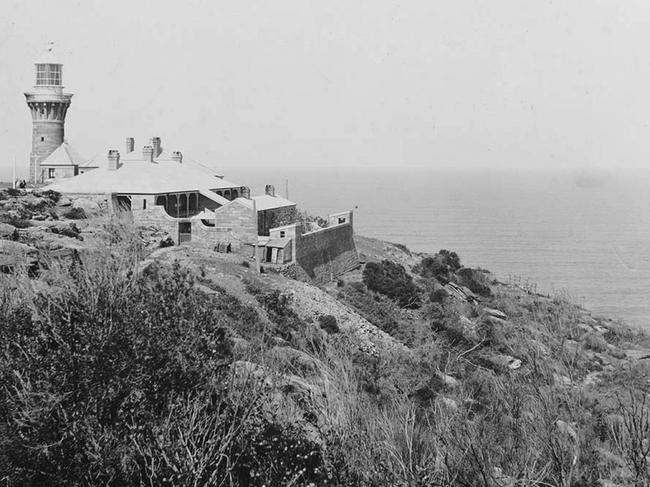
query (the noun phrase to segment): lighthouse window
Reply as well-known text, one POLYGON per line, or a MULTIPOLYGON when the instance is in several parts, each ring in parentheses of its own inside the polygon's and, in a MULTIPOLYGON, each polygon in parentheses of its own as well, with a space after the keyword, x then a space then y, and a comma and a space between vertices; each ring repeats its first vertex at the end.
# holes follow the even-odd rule
POLYGON ((62 70, 62 66, 58 64, 37 64, 36 69, 36 85, 53 85, 60 86, 62 78, 61 75, 62 70))

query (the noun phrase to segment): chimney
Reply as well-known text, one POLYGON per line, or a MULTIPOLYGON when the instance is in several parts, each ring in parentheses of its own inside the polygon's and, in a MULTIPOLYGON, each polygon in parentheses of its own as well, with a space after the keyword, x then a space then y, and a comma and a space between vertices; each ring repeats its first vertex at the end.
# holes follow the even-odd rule
POLYGON ((143 156, 143 160, 146 162, 153 162, 153 156, 154 150, 152 146, 150 145, 146 145, 145 147, 144 145, 142 152, 143 156))
POLYGON ((248 187, 243 187, 242 190, 241 195, 243 198, 250 199, 250 188, 248 187))
POLYGON ((266 185, 265 188, 265 194, 271 196, 275 197, 275 187, 272 185, 266 185))
POLYGON ((118 150, 109 150, 108 155, 108 170, 109 170, 113 171, 119 169, 120 165, 119 161, 120 159, 120 154, 118 150))
POLYGON ((151 140, 151 144, 153 148, 153 158, 156 158, 161 154, 162 150, 161 145, 161 141, 160 137, 153 137, 151 140))
POLYGON ((126 154, 128 154, 134 151, 135 143, 135 139, 132 137, 127 137, 126 140, 126 154))
POLYGON ((171 159, 174 161, 180 163, 182 163, 182 159, 183 157, 181 152, 179 151, 173 151, 171 159))

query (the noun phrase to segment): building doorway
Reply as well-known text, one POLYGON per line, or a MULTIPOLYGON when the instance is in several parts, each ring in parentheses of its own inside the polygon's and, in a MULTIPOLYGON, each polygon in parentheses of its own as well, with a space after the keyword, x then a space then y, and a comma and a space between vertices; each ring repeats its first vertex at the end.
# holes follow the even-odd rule
POLYGON ((191 222, 179 222, 179 240, 178 238, 179 244, 191 241, 191 222))

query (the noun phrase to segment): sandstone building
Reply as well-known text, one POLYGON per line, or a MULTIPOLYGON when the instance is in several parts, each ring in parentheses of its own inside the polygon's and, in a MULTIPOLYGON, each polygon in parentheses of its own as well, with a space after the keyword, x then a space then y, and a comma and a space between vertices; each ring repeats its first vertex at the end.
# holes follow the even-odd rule
POLYGON ((263 195, 251 196, 248 186, 228 181, 212 169, 188 158, 179 150, 164 150, 160 137, 154 137, 138 148, 134 137, 127 137, 123 153, 113 148, 91 159, 85 159, 63 139, 65 117, 72 95, 62 92, 62 64, 53 61, 51 48, 46 59, 36 64, 36 85, 33 91, 25 94, 33 119, 32 152, 30 158, 30 180, 34 183, 49 183, 45 188, 66 194, 70 197, 92 197, 102 201, 108 212, 116 217, 130 219, 138 226, 153 228, 168 235, 176 245, 187 244, 219 252, 235 253, 244 258, 253 258, 261 265, 319 281, 328 281, 359 264, 353 237, 352 211, 330 215, 327 227, 310 226, 302 222, 295 203, 276 195, 273 185, 267 185, 263 195))
POLYGON ((55 57, 52 44, 50 44, 44 56, 36 62, 35 83, 33 89, 25 94, 27 104, 30 110, 32 118, 32 149, 29 162, 29 180, 33 183, 40 183, 62 177, 70 177, 94 168, 84 165, 85 161, 65 140, 65 118, 71 102, 72 94, 63 92, 63 66, 55 57))

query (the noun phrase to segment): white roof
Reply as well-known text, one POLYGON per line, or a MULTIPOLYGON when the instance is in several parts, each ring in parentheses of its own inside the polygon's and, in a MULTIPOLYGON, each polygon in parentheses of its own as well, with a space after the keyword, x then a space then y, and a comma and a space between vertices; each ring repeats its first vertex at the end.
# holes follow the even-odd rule
POLYGON ((257 211, 261 211, 278 208, 285 207, 294 206, 297 204, 284 198, 278 196, 262 195, 259 196, 253 196, 255 203, 257 211))
POLYGON ((107 165, 74 177, 60 180, 53 183, 45 188, 64 193, 97 194, 115 193, 134 194, 155 194, 218 189, 241 188, 240 184, 230 182, 219 177, 211 170, 192 161, 184 161, 180 163, 169 161, 149 162, 141 161, 127 161, 116 170, 109 170, 107 165))
POLYGON ((192 217, 192 219, 213 220, 215 219, 215 215, 214 212, 206 209, 203 210, 203 211, 196 215, 192 217))
POLYGON ((46 159, 41 162, 41 165, 46 166, 59 166, 80 165, 84 164, 85 160, 76 149, 69 145, 67 141, 64 141, 61 145, 50 154, 46 159))

